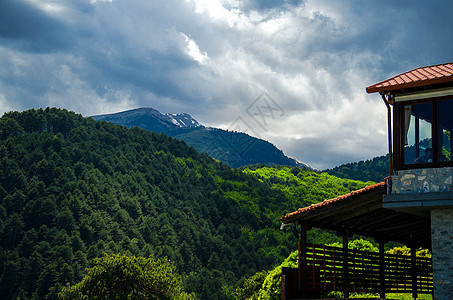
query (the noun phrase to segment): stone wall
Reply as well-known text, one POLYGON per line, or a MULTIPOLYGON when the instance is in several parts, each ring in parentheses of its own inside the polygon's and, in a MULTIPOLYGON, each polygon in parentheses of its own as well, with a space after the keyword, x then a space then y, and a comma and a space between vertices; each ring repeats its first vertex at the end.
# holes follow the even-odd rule
POLYGON ((453 191, 453 167, 446 167, 444 168, 433 168, 415 169, 395 171, 395 173, 392 177, 392 194, 408 194, 419 193, 442 192, 449 192, 453 191))
POLYGON ((440 208, 431 210, 431 223, 433 267, 434 297, 435 300, 449 300, 453 299, 453 220, 453 208, 440 208))

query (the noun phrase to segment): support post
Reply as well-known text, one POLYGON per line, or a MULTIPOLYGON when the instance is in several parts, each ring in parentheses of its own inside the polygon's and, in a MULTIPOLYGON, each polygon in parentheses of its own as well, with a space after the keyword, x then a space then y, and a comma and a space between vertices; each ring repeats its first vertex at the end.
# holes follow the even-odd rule
POLYGON ((385 282, 385 267, 384 248, 384 242, 379 242, 379 264, 380 292, 380 298, 385 298, 385 289, 386 291, 385 282))
POLYGON ((307 224, 308 223, 304 222, 301 225, 301 232, 298 253, 299 251, 298 270, 299 275, 298 288, 299 294, 302 300, 306 298, 306 275, 307 271, 306 264, 306 240, 307 224))
POLYGON ((417 299, 418 295, 417 286, 417 272, 416 255, 416 251, 415 247, 411 247, 411 271, 412 291, 412 295, 413 299, 417 299))
POLYGON ((343 288, 344 298, 349 298, 349 265, 348 244, 348 229, 345 229, 343 233, 343 272, 344 284, 343 288))
MULTIPOLYGON (((392 141, 392 121, 391 110, 390 105, 388 100, 383 92, 380 92, 381 96, 387 108, 387 112, 388 132, 388 138, 389 158, 389 176, 392 176, 393 172, 393 157, 392 148, 393 150, 392 141)), ((452 149, 453 149, 453 148, 449 148, 452 149)))

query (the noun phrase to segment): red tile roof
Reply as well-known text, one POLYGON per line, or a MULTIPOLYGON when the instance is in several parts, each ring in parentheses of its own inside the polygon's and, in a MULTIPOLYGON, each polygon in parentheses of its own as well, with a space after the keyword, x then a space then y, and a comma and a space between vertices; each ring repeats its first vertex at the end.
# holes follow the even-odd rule
POLYGON ((385 182, 381 182, 355 191, 352 191, 351 193, 344 195, 315 204, 309 206, 304 208, 300 208, 296 211, 291 213, 286 214, 285 216, 280 219, 283 222, 287 221, 291 222, 290 219, 294 219, 294 217, 299 216, 307 212, 311 212, 318 209, 335 204, 345 201, 347 201, 360 195, 382 188, 386 186, 385 182))
POLYGON ((447 63, 432 66, 422 67, 409 71, 388 79, 367 87, 366 89, 367 93, 371 93, 396 90, 407 88, 417 87, 447 82, 453 82, 453 63, 447 63))

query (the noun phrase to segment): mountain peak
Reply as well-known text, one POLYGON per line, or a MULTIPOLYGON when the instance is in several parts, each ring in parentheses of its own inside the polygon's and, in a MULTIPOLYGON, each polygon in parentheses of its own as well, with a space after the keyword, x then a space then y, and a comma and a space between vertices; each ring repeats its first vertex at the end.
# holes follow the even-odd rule
POLYGON ((167 113, 163 114, 152 108, 139 108, 114 114, 97 116, 92 116, 96 120, 102 120, 111 122, 129 127, 138 126, 140 128, 165 134, 184 141, 189 145, 194 147, 198 151, 204 153, 233 167, 237 167, 254 164, 279 165, 295 166, 312 169, 309 165, 287 156, 274 145, 265 140, 253 137, 243 132, 236 132, 215 128, 205 127, 187 113, 167 113))
POLYGON ((110 121, 114 123, 121 124, 128 126, 137 126, 142 127, 148 123, 154 120, 153 124, 157 122, 167 127, 190 128, 203 126, 190 115, 186 113, 173 114, 169 113, 164 114, 153 108, 138 108, 134 109, 112 114, 98 115, 92 116, 93 119, 98 120, 106 120, 110 121))
POLYGON ((172 123, 182 128, 189 128, 202 126, 199 122, 195 120, 192 116, 186 113, 173 114, 167 113, 168 114, 164 114, 172 123))

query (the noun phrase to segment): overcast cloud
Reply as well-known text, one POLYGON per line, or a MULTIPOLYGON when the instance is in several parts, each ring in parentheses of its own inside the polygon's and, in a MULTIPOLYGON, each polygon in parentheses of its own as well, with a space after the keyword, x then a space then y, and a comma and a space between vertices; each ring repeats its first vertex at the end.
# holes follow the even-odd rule
POLYGON ((413 68, 452 61, 453 35, 448 32, 453 24, 450 13, 453 9, 453 2, 417 0, 395 1, 331 0, 283 1, 233 0, 172 0, 160 1, 138 0, 60 0, 0 0, 0 115, 7 111, 52 106, 65 108, 86 116, 109 113, 140 107, 152 107, 164 113, 187 112, 204 125, 232 129, 239 119, 248 133, 270 141, 287 154, 321 169, 347 162, 369 159, 387 152, 386 129, 386 108, 379 96, 366 94, 365 87, 413 68))

